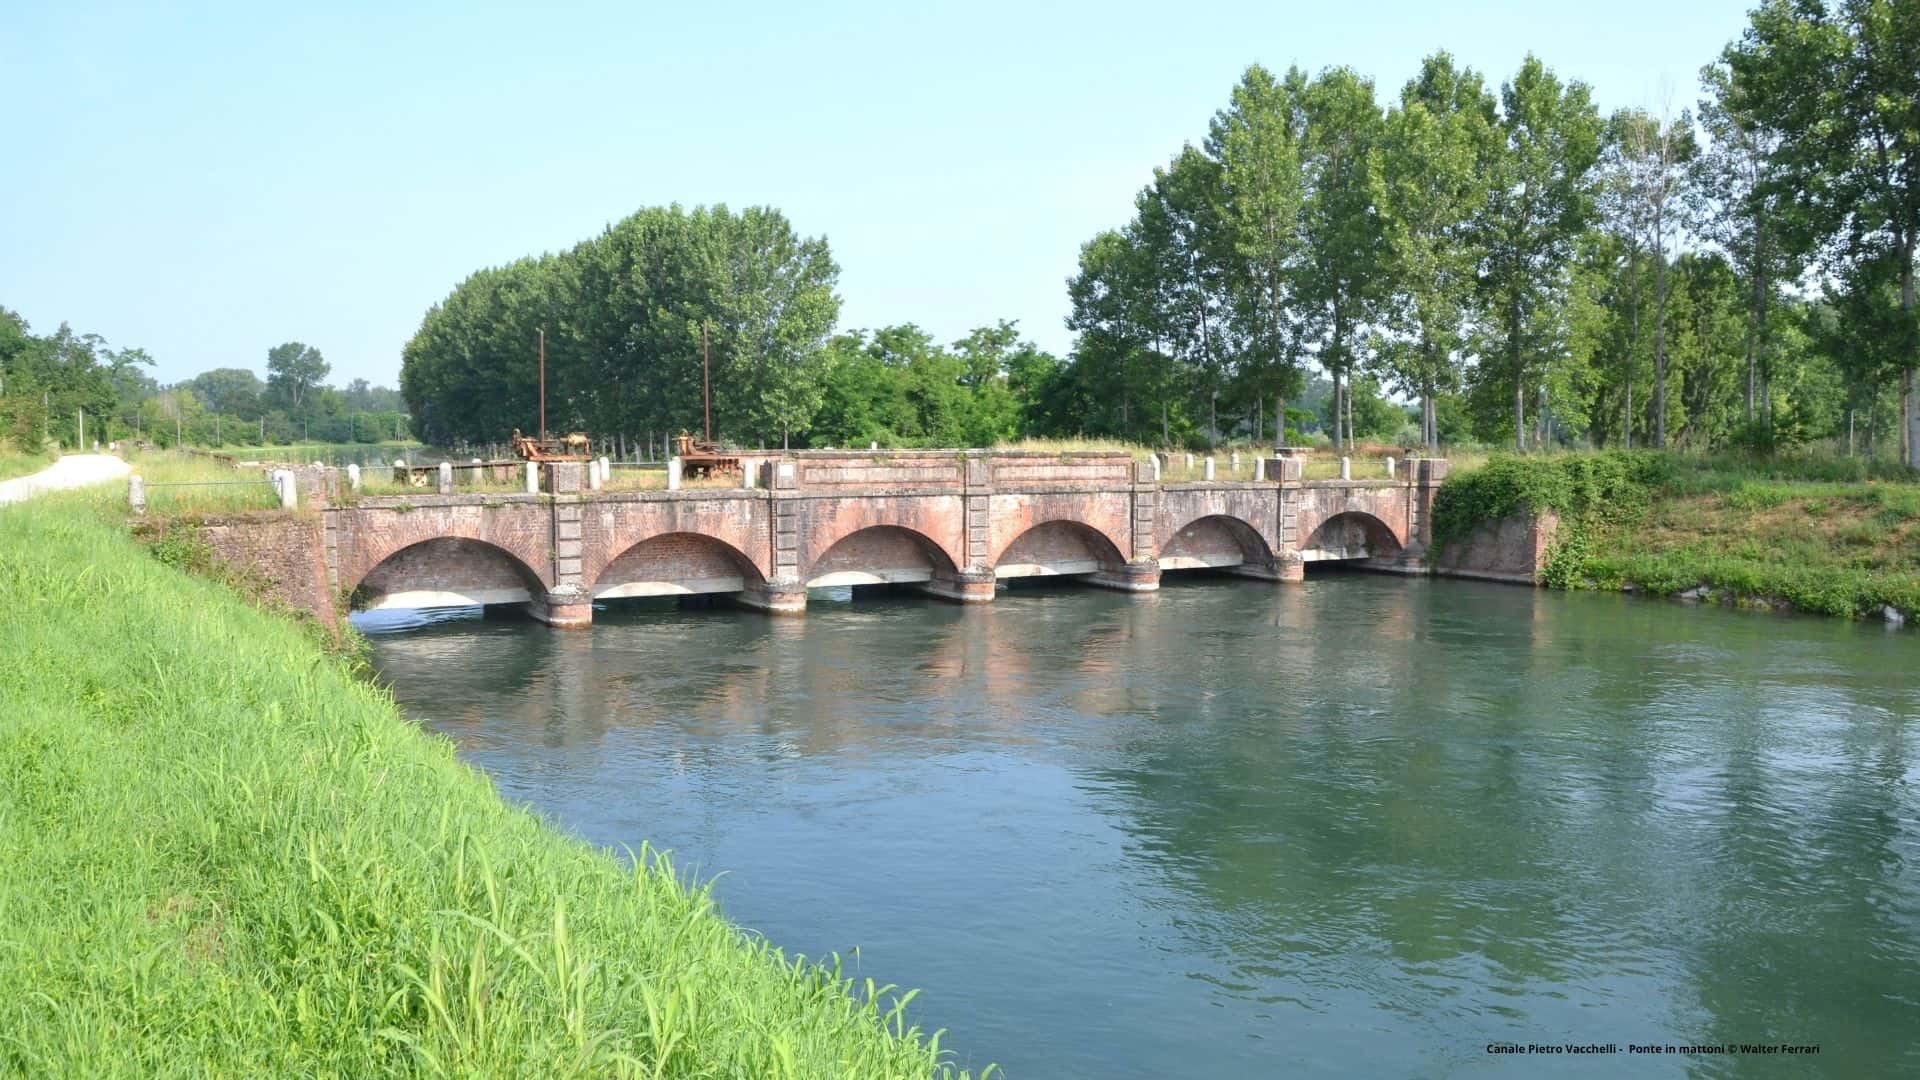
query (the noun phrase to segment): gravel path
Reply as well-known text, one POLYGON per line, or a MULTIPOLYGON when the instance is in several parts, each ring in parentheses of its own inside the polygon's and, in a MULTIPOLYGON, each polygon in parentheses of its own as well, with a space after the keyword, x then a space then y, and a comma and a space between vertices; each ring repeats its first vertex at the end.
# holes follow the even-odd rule
POLYGON ((78 454, 64 456, 40 472, 0 483, 0 505, 23 500, 46 492, 75 488, 125 478, 132 468, 118 457, 105 454, 78 454))

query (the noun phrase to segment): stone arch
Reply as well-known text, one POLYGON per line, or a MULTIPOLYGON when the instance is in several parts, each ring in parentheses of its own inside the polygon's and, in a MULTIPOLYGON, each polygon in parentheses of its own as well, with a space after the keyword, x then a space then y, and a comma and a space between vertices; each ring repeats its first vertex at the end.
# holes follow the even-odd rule
POLYGON ((1124 570, 1127 561, 1118 544, 1103 531, 1079 521, 1067 519, 1054 519, 1033 525, 1016 536, 999 552, 993 563, 996 580, 1019 577, 1110 573, 1124 570))
POLYGON ((1328 517, 1316 527, 1301 544, 1300 557, 1304 561, 1380 558, 1390 558, 1399 554, 1403 546, 1390 526, 1378 517, 1362 511, 1345 511, 1328 517))
POLYGON ((895 525, 873 525, 857 529, 841 537, 814 559, 802 577, 808 588, 950 580, 957 570, 952 559, 936 541, 917 530, 895 525))
POLYGON ((447 607, 529 602, 546 594, 542 577, 513 552, 489 541, 460 536, 440 536, 419 540, 394 550, 374 564, 351 588, 352 607, 363 610, 447 607))
POLYGON ((600 568, 590 592, 595 599, 739 592, 759 586, 765 579, 749 557, 727 541, 698 532, 668 532, 652 535, 625 548, 600 568))
POLYGON ((1270 546, 1255 527, 1241 518, 1226 514, 1209 514, 1193 519, 1174 532, 1160 551, 1159 562, 1162 570, 1221 568, 1247 565, 1265 567, 1273 561, 1273 553, 1270 546))

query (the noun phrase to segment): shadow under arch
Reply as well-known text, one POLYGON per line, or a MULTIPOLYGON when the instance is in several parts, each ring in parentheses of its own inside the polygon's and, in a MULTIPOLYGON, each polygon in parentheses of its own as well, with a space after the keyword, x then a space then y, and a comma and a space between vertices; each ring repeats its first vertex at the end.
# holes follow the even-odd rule
POLYGON ((1079 521, 1056 519, 1035 524, 1018 535, 1003 548, 993 566, 996 581, 1025 577, 1115 574, 1125 571, 1127 561, 1117 544, 1100 530, 1079 521))
POLYGON ((955 578, 956 568, 951 559, 933 539, 913 529, 894 525, 875 525, 858 529, 842 537, 815 559, 805 572, 804 579, 807 588, 947 581, 955 578))
POLYGON ((1254 527, 1239 517, 1216 514, 1196 518, 1174 533, 1159 554, 1159 564, 1162 571, 1247 567, 1266 568, 1274 562, 1272 548, 1254 527))
POLYGON ((462 537, 436 537, 417 541, 392 552, 371 568, 351 589, 349 606, 354 610, 418 609, 524 603, 546 594, 540 576, 511 551, 487 541, 462 537))
POLYGON ((688 532, 659 533, 631 545, 603 566, 591 589, 594 600, 742 592, 762 585, 765 580, 750 558, 726 541, 705 534, 688 532))
POLYGON ((1393 558, 1401 553, 1402 547, 1391 528, 1379 518, 1361 511, 1348 511, 1330 517, 1321 523, 1301 544, 1300 557, 1304 562, 1393 558))

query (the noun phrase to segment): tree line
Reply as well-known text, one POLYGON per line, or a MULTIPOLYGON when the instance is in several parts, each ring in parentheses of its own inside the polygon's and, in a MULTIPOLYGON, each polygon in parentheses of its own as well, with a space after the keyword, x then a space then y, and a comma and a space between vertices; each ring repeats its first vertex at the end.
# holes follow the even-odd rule
POLYGON ((283 445, 298 441, 369 443, 411 437, 400 392, 356 378, 338 389, 325 383, 331 368, 317 348, 294 341, 267 350, 264 379, 243 368, 217 368, 168 386, 158 383, 147 371, 155 362, 145 348, 114 348, 98 335, 77 333, 64 323, 51 334, 37 335, 20 315, 0 307, 0 440, 24 450, 52 442, 77 448, 82 440, 142 439, 162 446, 283 445))
POLYGON ((1904 0, 1767 0, 1703 75, 1698 113, 1625 109, 1603 117, 1583 83, 1561 79, 1534 56, 1498 88, 1440 51, 1383 108, 1370 81, 1344 66, 1314 74, 1249 67, 1198 143, 1185 145, 1137 196, 1132 220, 1085 243, 1070 292, 1087 423, 1117 435, 1173 441, 1186 429, 1268 431, 1315 366, 1334 382, 1333 439, 1350 444, 1349 401, 1369 375, 1416 405, 1420 441, 1434 446, 1450 435, 1515 445, 1774 446, 1817 439, 1900 442, 1903 459, 1920 467, 1920 407, 1914 383, 1920 350, 1913 303, 1914 244, 1920 228, 1920 5, 1904 0))

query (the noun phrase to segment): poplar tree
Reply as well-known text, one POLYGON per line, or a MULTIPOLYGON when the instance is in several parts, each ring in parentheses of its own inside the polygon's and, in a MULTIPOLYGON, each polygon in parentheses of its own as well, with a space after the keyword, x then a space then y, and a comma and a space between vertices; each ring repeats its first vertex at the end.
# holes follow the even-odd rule
POLYGON ((1435 396, 1457 389, 1475 303, 1475 272, 1483 255, 1473 224, 1488 195, 1487 174, 1497 122, 1495 101, 1476 72, 1455 66, 1452 56, 1441 51, 1424 60, 1421 73, 1403 88, 1400 101, 1387 112, 1380 159, 1381 203, 1390 294, 1386 304, 1386 323, 1394 337, 1382 348, 1382 366, 1397 390, 1420 399, 1420 438, 1431 450, 1439 448, 1435 396))
POLYGON ((1489 162, 1489 195, 1479 219, 1484 250, 1479 288, 1488 310, 1487 344, 1475 375, 1484 390, 1511 395, 1516 450, 1526 450, 1526 396, 1530 383, 1537 383, 1561 348, 1561 311, 1568 285, 1569 263, 1594 214, 1592 170, 1600 151, 1602 124, 1586 84, 1576 81, 1564 84, 1542 63, 1530 54, 1513 80, 1503 86, 1498 150, 1489 162))

